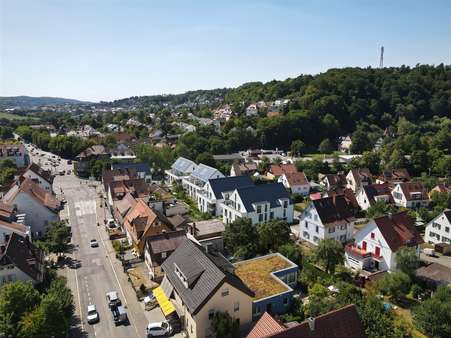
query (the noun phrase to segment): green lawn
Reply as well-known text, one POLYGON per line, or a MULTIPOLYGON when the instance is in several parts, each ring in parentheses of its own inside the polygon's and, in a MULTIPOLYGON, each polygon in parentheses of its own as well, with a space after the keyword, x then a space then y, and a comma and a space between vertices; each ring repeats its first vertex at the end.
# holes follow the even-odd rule
POLYGON ((38 119, 34 117, 22 116, 18 115, 4 112, 0 112, 0 119, 17 120, 24 120, 29 119, 36 120, 38 119))

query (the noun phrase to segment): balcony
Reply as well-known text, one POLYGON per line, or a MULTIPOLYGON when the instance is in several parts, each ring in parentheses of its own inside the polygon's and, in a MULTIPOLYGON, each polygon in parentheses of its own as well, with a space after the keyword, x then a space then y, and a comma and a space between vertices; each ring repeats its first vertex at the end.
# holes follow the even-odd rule
POLYGON ((377 260, 381 260, 383 256, 377 256, 373 253, 362 249, 354 245, 349 244, 345 246, 345 252, 357 258, 364 259, 371 258, 377 260))

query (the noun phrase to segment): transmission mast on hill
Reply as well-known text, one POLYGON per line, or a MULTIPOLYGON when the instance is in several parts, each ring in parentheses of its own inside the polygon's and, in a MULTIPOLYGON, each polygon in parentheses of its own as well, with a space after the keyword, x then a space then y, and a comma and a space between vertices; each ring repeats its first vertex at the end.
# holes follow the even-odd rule
POLYGON ((384 48, 385 47, 381 46, 380 58, 380 62, 379 67, 382 68, 383 68, 383 60, 384 52, 384 48))

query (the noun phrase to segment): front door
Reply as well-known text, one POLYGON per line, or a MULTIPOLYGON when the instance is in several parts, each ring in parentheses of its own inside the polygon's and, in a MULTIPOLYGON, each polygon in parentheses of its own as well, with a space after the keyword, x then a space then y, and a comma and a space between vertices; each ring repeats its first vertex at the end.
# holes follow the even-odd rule
POLYGON ((380 256, 380 247, 375 247, 375 256, 378 257, 380 256))

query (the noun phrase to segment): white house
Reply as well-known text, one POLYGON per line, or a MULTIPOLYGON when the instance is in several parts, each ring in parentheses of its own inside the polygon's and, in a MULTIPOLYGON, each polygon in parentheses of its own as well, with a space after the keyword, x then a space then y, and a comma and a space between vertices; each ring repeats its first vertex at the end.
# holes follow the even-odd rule
POLYGON ((342 152, 347 153, 349 154, 351 151, 352 141, 350 136, 348 135, 339 138, 338 149, 338 151, 342 152))
POLYGON ((355 192, 360 188, 367 185, 372 183, 372 176, 368 168, 361 168, 357 169, 351 169, 348 173, 346 177, 346 187, 351 189, 355 192))
POLYGON ((361 270, 381 270, 396 271, 396 253, 400 248, 405 246, 414 247, 419 255, 419 246, 423 241, 415 226, 414 220, 405 212, 395 214, 391 214, 373 219, 368 222, 364 228, 354 235, 355 243, 345 246, 345 255, 346 265, 354 269, 361 270))
POLYGON ((38 238, 44 235, 47 228, 51 222, 59 221, 59 211, 61 207, 60 202, 51 194, 43 189, 35 182, 29 179, 25 179, 21 182, 17 181, 3 197, 4 202, 14 206, 18 213, 22 214, 26 214, 27 224, 31 229, 33 239, 34 238, 38 238))
POLYGON ((22 168, 28 165, 29 160, 27 151, 25 147, 22 143, 0 143, 0 160, 9 159, 13 160, 18 168, 22 168))
POLYGON ((289 191, 294 194, 298 194, 304 196, 308 196, 310 189, 310 184, 308 180, 303 172, 297 172, 293 173, 285 173, 279 177, 278 182, 283 184, 289 191))
POLYGON ((356 193, 356 199, 358 203, 362 210, 366 210, 377 202, 382 201, 386 203, 394 203, 393 197, 391 193, 391 187, 387 184, 372 184, 361 187, 356 193))
POLYGON ((228 200, 224 200, 221 204, 223 212, 223 223, 228 224, 239 218, 249 218, 253 225, 260 223, 267 222, 274 219, 281 219, 285 220, 289 223, 293 223, 293 204, 290 199, 288 193, 283 185, 279 183, 271 183, 235 189, 228 200))
POLYGON ((53 176, 49 171, 43 169, 36 164, 35 163, 31 163, 27 168, 25 172, 21 175, 25 178, 31 179, 32 180, 38 184, 41 188, 50 193, 52 193, 53 192, 52 187, 54 177, 53 176))
POLYGON ((451 244, 451 209, 446 209, 440 214, 428 223, 425 228, 425 242, 432 244, 444 243, 451 244))
POLYGON ((256 104, 250 104, 246 109, 246 116, 254 116, 258 114, 258 108, 256 104))
POLYGON ((318 245, 319 241, 325 239, 334 239, 342 243, 352 238, 354 227, 355 218, 352 211, 352 207, 348 203, 343 195, 336 195, 336 196, 320 198, 312 201, 306 209, 302 213, 300 217, 299 230, 300 238, 313 244, 318 245))
POLYGON ((180 157, 172 164, 171 169, 165 171, 169 184, 180 183, 185 178, 189 176, 197 167, 196 163, 183 157, 180 157))
POLYGON ((6 246, 12 234, 15 233, 23 237, 31 237, 30 228, 23 223, 21 218, 17 216, 15 211, 12 205, 6 204, 0 201, 0 246, 6 246))
POLYGON ((227 200, 235 189, 250 186, 254 186, 252 179, 246 175, 244 176, 236 176, 217 178, 208 180, 205 186, 197 196, 198 209, 213 216, 222 216, 222 212, 221 203, 225 200, 227 200))
POLYGON ((392 191, 392 196, 396 205, 408 208, 413 208, 426 207, 429 205, 430 201, 427 190, 421 182, 405 182, 401 183, 398 183, 392 191))
POLYGON ((197 196, 204 188, 208 180, 216 178, 221 178, 225 176, 215 168, 203 164, 199 164, 195 169, 189 176, 182 179, 182 185, 185 190, 188 194, 193 200, 197 201, 197 196))

